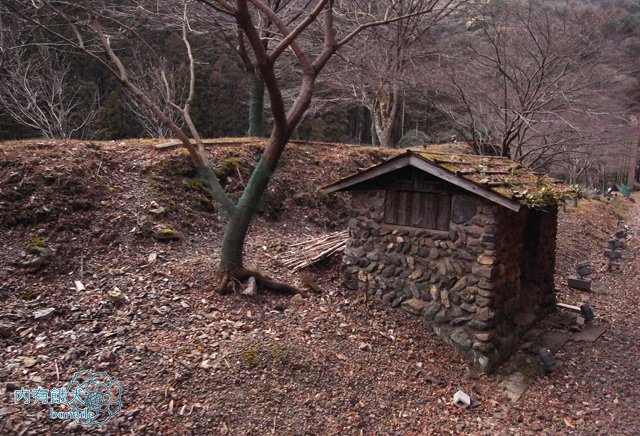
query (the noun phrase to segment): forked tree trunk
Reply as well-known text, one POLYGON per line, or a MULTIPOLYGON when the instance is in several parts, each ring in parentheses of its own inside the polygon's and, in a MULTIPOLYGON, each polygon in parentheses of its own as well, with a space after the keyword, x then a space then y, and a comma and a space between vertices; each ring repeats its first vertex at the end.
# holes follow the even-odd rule
POLYGON ((256 166, 234 211, 228 218, 228 222, 224 233, 221 250, 221 270, 230 270, 243 267, 243 252, 244 242, 254 215, 258 210, 258 206, 264 192, 268 186, 272 172, 263 156, 256 166))
POLYGON ((393 91, 389 92, 382 88, 378 91, 375 100, 372 110, 375 125, 375 129, 381 146, 385 147, 394 148, 397 144, 400 138, 401 124, 401 114, 399 109, 402 105, 402 98, 398 90, 394 87, 393 91))

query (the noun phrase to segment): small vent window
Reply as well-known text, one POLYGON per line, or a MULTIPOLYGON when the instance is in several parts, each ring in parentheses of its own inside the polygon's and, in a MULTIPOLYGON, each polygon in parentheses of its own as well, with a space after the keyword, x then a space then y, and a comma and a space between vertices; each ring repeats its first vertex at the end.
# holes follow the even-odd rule
POLYGON ((451 208, 451 195, 447 194, 427 192, 419 192, 403 190, 386 190, 384 217, 385 223, 395 225, 422 228, 445 231, 449 229, 450 214, 451 208))

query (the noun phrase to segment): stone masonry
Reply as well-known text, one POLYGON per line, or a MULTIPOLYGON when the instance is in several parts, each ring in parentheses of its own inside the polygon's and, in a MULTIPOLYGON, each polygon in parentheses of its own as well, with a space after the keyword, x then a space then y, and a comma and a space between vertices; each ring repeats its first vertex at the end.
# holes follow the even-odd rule
POLYGON ((361 288, 375 294, 390 305, 422 318, 425 326, 455 348, 481 371, 490 372, 514 352, 523 334, 531 324, 548 313, 555 305, 553 277, 555 260, 556 207, 543 211, 525 208, 516 213, 474 195, 457 193, 452 196, 451 214, 448 232, 388 225, 383 223, 384 205, 384 190, 353 192, 353 199, 359 216, 349 222, 349 238, 344 256, 347 276, 361 288))

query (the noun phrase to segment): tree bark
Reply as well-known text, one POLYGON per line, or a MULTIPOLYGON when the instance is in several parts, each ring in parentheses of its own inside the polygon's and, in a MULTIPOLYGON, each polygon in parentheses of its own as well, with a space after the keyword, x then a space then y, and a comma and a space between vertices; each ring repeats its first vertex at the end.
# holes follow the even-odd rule
POLYGON ((402 104, 402 97, 395 86, 393 91, 389 92, 383 89, 378 91, 372 110, 375 125, 375 129, 381 146, 392 148, 396 147, 400 138, 401 122, 400 117, 401 113, 399 109, 402 104))
POLYGON ((264 103, 265 85, 263 80, 258 71, 255 71, 249 74, 251 82, 250 91, 249 117, 248 122, 248 129, 246 135, 250 137, 257 137, 264 136, 265 129, 264 122, 264 103))

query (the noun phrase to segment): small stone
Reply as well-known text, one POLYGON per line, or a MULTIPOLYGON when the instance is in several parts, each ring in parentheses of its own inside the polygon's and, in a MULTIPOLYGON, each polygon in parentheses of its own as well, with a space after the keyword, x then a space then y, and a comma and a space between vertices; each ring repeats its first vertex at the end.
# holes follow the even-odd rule
POLYGON ((481 352, 482 353, 487 353, 495 348, 495 346, 490 342, 479 342, 477 341, 473 343, 473 349, 481 352))
POLYGON ((154 238, 162 241, 177 240, 182 239, 180 235, 177 231, 170 228, 163 228, 156 230, 153 235, 154 238))
POLYGON ((393 292, 389 292, 385 294, 384 294, 382 298, 382 299, 385 303, 390 304, 394 298, 395 297, 395 293, 393 292))
POLYGON ((472 268, 472 273, 477 276, 482 278, 489 279, 493 278, 496 272, 492 265, 474 265, 472 268))
POLYGON ((15 328, 15 324, 5 321, 0 321, 0 338, 7 339, 5 338, 10 338, 14 332, 15 328))
POLYGON ((438 302, 431 302, 424 307, 423 312, 423 316, 425 319, 430 321, 433 320, 437 313, 439 312, 441 308, 441 304, 438 302))
POLYGON ((591 287, 591 281, 590 279, 582 278, 575 276, 569 276, 568 279, 568 286, 572 288, 587 291, 589 291, 591 287))
POLYGON ((485 255, 481 255, 477 258, 477 262, 482 265, 492 265, 495 263, 495 259, 489 256, 485 255))
POLYGON ((474 330, 483 331, 489 330, 493 328, 495 323, 491 322, 484 322, 476 319, 472 319, 468 324, 468 327, 474 330))
POLYGON ((300 304, 304 302, 304 297, 298 293, 291 298, 291 302, 300 304))
POLYGON ((492 301, 490 298, 484 297, 479 295, 479 296, 476 297, 475 302, 476 306, 479 307, 489 307, 492 301))
POLYGON ((246 285, 243 291, 242 290, 242 295, 252 296, 256 296, 257 294, 257 282, 255 277, 251 276, 248 280, 246 285))
POLYGON ((482 333, 477 333, 474 335, 475 337, 478 341, 487 342, 491 341, 494 337, 494 332, 484 332, 482 333))
POLYGON ((477 292, 479 296, 481 296, 487 298, 491 298, 494 296, 494 292, 492 291, 480 288, 477 292))
POLYGON ((15 381, 9 381, 5 383, 5 388, 6 392, 12 392, 16 390, 20 389, 21 385, 19 382, 15 381))
POLYGON ((412 272, 413 273, 409 276, 409 280, 414 281, 422 277, 424 273, 421 269, 417 269, 412 272))
POLYGON ((361 342, 359 345, 359 349, 362 351, 371 351, 372 347, 373 346, 369 343, 361 342))
POLYGON ((99 362, 108 362, 112 361, 113 357, 113 353, 109 350, 104 350, 99 354, 98 359, 99 362))
POLYGON ((441 324, 448 323, 451 319, 452 317, 449 310, 445 308, 445 309, 440 310, 435 316, 434 320, 437 324, 441 324))
POLYGON ((440 293, 440 299, 445 308, 450 308, 451 306, 451 304, 449 298, 449 292, 446 290, 442 290, 440 293))
POLYGON ((461 347, 468 348, 472 346, 472 342, 469 336, 463 328, 458 328, 453 330, 450 336, 451 340, 455 343, 461 346, 461 347))
POLYGON ((51 307, 52 308, 48 308, 37 311, 33 313, 33 316, 35 320, 41 320, 45 319, 49 317, 55 312, 55 308, 51 307))
POLYGON ((486 322, 493 319, 495 317, 495 313, 489 308, 487 307, 483 307, 477 312, 476 317, 481 321, 486 322))
POLYGON ((431 298, 432 300, 436 300, 439 299, 440 295, 437 286, 433 285, 434 286, 431 286, 429 293, 430 291, 431 298))
POLYGON ((419 315, 425 306, 427 304, 423 300, 414 298, 412 298, 405 301, 401 303, 401 308, 407 312, 415 315, 419 315))
POLYGON ((476 310, 476 306, 473 304, 468 303, 464 303, 460 306, 461 308, 461 309, 469 313, 474 313, 476 310))
POLYGON ((472 319, 471 316, 461 316, 463 317, 458 317, 453 319, 450 321, 451 325, 455 326, 459 326, 467 323, 472 319))
POLYGON ((118 287, 114 287, 114 289, 107 292, 108 297, 112 300, 115 301, 121 301, 125 300, 125 298, 124 294, 118 287))
POLYGON ((449 232, 449 237, 451 241, 456 242, 459 237, 459 232, 453 229, 450 229, 449 232))
POLYGON ((489 281, 483 279, 478 282, 478 287, 484 290, 492 290, 494 287, 493 283, 492 283, 489 281))
POLYGON ((374 251, 372 251, 366 255, 366 258, 369 260, 376 261, 380 260, 380 256, 378 252, 374 251))
POLYGON ((27 368, 33 367, 37 363, 37 359, 30 357, 25 357, 22 362, 23 366, 27 368))
POLYGON ((465 276, 456 281, 456 282, 452 288, 451 287, 451 292, 458 292, 466 288, 467 284, 467 277, 465 276))
POLYGON ((620 251, 612 250, 605 250, 604 255, 606 257, 612 260, 619 259, 622 257, 622 253, 620 251))

